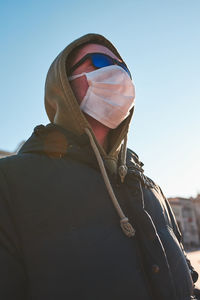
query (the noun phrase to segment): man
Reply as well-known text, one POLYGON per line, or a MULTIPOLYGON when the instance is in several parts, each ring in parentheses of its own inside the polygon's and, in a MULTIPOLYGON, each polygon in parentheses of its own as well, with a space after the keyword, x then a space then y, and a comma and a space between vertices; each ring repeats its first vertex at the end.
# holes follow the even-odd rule
POLYGON ((0 275, 0 299, 11 300, 33 300, 74 299, 96 300, 100 299, 181 300, 195 299, 193 295, 193 282, 199 277, 186 259, 181 244, 181 237, 172 212, 166 199, 157 185, 143 174, 142 164, 135 153, 130 150, 126 151, 126 138, 130 121, 133 114, 135 91, 130 72, 114 46, 101 35, 88 34, 75 41, 65 48, 52 63, 47 76, 45 90, 45 106, 51 124, 45 126, 41 125, 35 128, 33 134, 16 156, 0 160, 0 258, 1 262, 0 275))

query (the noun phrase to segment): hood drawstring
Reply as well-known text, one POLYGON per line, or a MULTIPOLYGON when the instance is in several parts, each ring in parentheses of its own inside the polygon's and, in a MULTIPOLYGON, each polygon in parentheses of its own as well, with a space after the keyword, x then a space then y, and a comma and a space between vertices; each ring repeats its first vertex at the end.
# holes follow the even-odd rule
MULTIPOLYGON (((92 135, 89 129, 85 127, 85 131, 88 136, 92 147, 98 162, 100 169, 102 175, 109 194, 112 200, 114 206, 120 218, 120 225, 122 229, 126 236, 131 237, 135 235, 135 230, 129 222, 128 218, 125 216, 121 208, 115 195, 112 187, 107 174, 106 171, 104 164, 98 149, 95 143, 92 135)), ((125 160, 126 158, 126 154, 123 153, 123 160, 125 156, 125 160)), ((123 165, 119 167, 124 167, 124 165, 123 165)), ((126 143, 125 141, 124 145, 126 143)), ((121 151, 124 152, 124 151, 125 150, 121 151)), ((125 177, 124 175, 123 179, 125 177)))
POLYGON ((127 134, 124 139, 124 140, 121 151, 121 163, 122 163, 119 167, 118 169, 119 175, 121 179, 122 184, 123 183, 126 175, 127 175, 128 169, 126 165, 126 160, 127 144, 127 134))

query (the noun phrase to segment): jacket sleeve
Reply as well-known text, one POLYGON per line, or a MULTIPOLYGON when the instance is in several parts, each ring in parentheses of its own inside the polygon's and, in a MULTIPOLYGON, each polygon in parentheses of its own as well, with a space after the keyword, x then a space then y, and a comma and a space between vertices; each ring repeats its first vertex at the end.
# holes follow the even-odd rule
POLYGON ((188 259, 183 246, 182 241, 182 236, 180 230, 179 230, 177 222, 174 214, 170 205, 168 201, 164 195, 161 189, 160 190, 161 192, 165 200, 165 201, 170 218, 173 230, 179 242, 181 248, 184 254, 185 258, 187 262, 187 264, 191 273, 192 278, 194 283, 198 280, 198 274, 194 269, 191 264, 190 260, 188 259))
POLYGON ((5 178, 0 169, 0 299, 13 300, 27 300, 26 292, 27 286, 27 282, 25 269, 23 265, 22 255, 20 255, 20 247, 10 208, 9 199, 9 193, 5 178))

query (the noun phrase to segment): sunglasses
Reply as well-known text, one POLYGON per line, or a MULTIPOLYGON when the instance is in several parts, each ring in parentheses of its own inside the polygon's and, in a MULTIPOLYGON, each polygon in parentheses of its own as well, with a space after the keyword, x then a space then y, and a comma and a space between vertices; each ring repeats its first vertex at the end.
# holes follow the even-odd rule
POLYGON ((112 65, 117 65, 123 68, 128 74, 130 78, 132 78, 129 70, 125 64, 125 63, 119 61, 105 54, 101 53, 89 53, 86 55, 70 69, 70 74, 72 74, 74 70, 78 67, 84 62, 88 59, 90 59, 94 67, 99 68, 101 68, 112 65))

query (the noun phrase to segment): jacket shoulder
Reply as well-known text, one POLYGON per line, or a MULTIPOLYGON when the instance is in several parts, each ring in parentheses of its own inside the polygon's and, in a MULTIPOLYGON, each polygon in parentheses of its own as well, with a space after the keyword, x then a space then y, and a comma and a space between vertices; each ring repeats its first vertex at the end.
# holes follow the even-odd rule
POLYGON ((128 148, 127 151, 127 166, 130 174, 133 176, 137 177, 145 187, 154 188, 159 189, 159 186, 150 178, 144 174, 144 170, 143 166, 144 166, 143 162, 141 162, 138 155, 132 150, 128 148))
POLYGON ((0 170, 2 170, 6 168, 10 165, 14 163, 18 160, 18 155, 16 154, 17 155, 13 155, 6 157, 0 159, 0 170))
POLYGON ((17 172, 23 168, 26 168, 29 163, 33 164, 32 163, 34 154, 30 153, 21 153, 23 154, 18 154, 10 156, 3 158, 0 159, 0 173, 7 175, 12 175, 17 174, 17 172))

